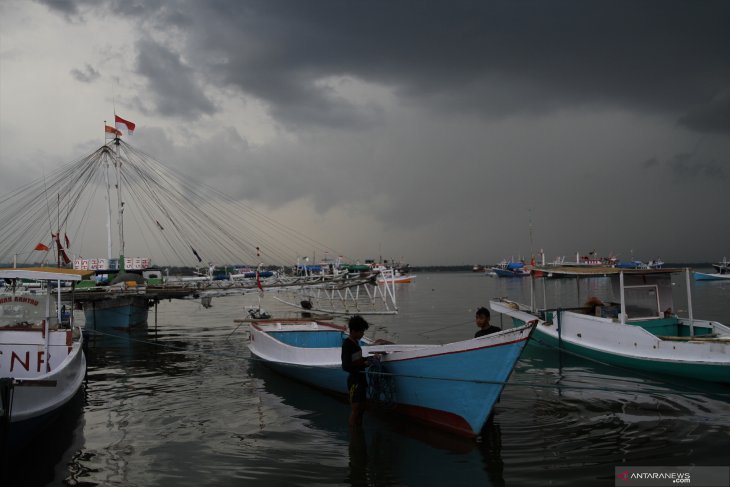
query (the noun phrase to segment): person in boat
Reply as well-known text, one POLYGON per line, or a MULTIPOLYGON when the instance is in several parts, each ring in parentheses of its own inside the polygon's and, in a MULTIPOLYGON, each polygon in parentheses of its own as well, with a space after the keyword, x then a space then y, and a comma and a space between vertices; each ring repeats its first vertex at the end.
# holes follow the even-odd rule
POLYGON ((602 300, 595 296, 593 296, 586 302, 585 307, 589 308, 588 314, 594 316, 600 316, 601 312, 601 307, 605 306, 605 304, 602 300))
POLYGON ((493 333, 501 331, 500 328, 490 325, 490 313, 488 309, 484 307, 480 307, 476 312, 475 319, 476 324, 479 329, 475 334, 473 338, 476 338, 493 333))
POLYGON ((359 342, 363 338, 365 330, 369 328, 367 321, 359 315, 353 315, 348 322, 349 334, 342 344, 341 356, 342 368, 348 372, 347 385, 351 407, 349 423, 350 428, 357 428, 361 426, 366 407, 367 385, 365 370, 369 365, 367 361, 362 355, 362 349, 359 342))

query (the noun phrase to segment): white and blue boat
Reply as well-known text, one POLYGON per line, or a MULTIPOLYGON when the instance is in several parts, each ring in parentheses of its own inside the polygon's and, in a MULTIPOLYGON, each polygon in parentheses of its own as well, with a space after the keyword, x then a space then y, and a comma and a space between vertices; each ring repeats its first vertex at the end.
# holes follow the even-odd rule
MULTIPOLYGON (((523 326, 468 340, 441 345, 414 345, 380 344, 364 338, 361 343, 364 357, 378 356, 380 360, 367 372, 371 392, 370 400, 379 400, 392 406, 393 412, 408 416, 416 420, 462 436, 475 437, 479 435, 502 391, 534 328, 534 322, 523 326)), ((341 345, 347 334, 346 328, 335 324, 314 321, 292 320, 263 320, 251 322, 249 349, 254 356, 277 372, 329 392, 346 395, 347 374, 341 367, 341 345)))
POLYGON ((525 277, 530 275, 530 271, 523 262, 503 261, 491 268, 491 271, 498 277, 525 277))
POLYGON ((716 272, 712 273, 693 272, 694 279, 699 281, 718 280, 730 280, 730 262, 725 258, 723 258, 723 261, 712 265, 716 272))

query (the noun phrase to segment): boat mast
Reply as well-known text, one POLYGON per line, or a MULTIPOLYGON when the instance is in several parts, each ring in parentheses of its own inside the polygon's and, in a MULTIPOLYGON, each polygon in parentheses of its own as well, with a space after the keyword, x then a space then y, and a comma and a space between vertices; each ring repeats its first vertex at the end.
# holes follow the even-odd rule
POLYGON ((694 331, 693 308, 692 304, 691 287, 690 272, 688 266, 685 270, 686 280, 687 294, 688 312, 690 331, 690 337, 695 335, 694 331))
POLYGON ((106 168, 105 175, 106 185, 107 215, 107 251, 109 266, 111 271, 111 264, 113 256, 112 249, 112 237, 111 224, 112 216, 110 188, 109 173, 109 157, 105 158, 106 162, 106 168))
POLYGON ((626 313, 625 290, 624 283, 625 285, 624 278, 624 272, 620 271, 619 277, 620 287, 620 305, 621 309, 620 322, 622 324, 626 324, 626 320, 627 316, 626 313))
POLYGON ((119 153, 120 140, 118 135, 114 140, 114 144, 116 147, 114 161, 114 165, 116 169, 116 185, 118 205, 118 223, 119 233, 120 271, 124 269, 124 258, 125 246, 123 226, 123 218, 124 204, 122 200, 121 177, 120 170, 121 172, 121 160, 119 153))
MULTIPOLYGON (((56 245, 57 249, 57 268, 61 268, 61 251, 60 228, 60 192, 57 196, 57 236, 58 240, 56 245)), ((50 280, 48 283, 50 284, 50 280)))

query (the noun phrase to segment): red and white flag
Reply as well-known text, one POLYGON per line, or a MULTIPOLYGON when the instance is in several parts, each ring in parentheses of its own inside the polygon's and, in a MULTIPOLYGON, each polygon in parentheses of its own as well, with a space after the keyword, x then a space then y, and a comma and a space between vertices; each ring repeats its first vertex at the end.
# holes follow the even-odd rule
POLYGON ((105 125, 105 134, 108 138, 107 134, 111 134, 112 138, 122 136, 122 132, 111 126, 105 125))
POLYGON ((121 130, 126 129, 131 136, 135 130, 136 124, 130 121, 125 120, 117 115, 115 115, 115 125, 117 129, 121 130))

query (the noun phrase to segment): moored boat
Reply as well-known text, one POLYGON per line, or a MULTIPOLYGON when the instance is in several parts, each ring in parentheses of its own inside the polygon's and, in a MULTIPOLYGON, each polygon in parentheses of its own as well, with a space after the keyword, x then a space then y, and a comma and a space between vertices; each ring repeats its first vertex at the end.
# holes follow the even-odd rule
POLYGON ((65 281, 78 281, 89 272, 49 268, 26 268, 22 269, 0 269, 0 279, 27 279, 46 282, 46 293, 14 293, 8 290, 0 298, 0 399, 0 446, 12 450, 19 450, 57 416, 63 406, 72 399, 81 387, 86 371, 86 362, 82 347, 83 335, 73 321, 73 313, 66 313, 64 308, 57 306, 58 300, 49 284, 65 281))
POLYGON ((523 262, 503 261, 490 268, 491 270, 497 277, 525 277, 530 275, 530 271, 523 262))
MULTIPOLYGON (((418 345, 376 344, 365 337, 361 343, 364 357, 379 356, 368 374, 372 399, 386 397, 394 412, 406 415, 419 421, 462 436, 476 437, 486 422, 534 328, 534 324, 530 324, 474 339, 442 345, 418 345)), ((295 320, 263 320, 251 322, 249 348, 254 356, 278 372, 321 389, 340 394, 346 394, 347 373, 341 368, 341 346, 348 333, 344 327, 330 323, 295 320)))
POLYGON ((387 277, 379 276, 377 280, 380 283, 385 283, 404 284, 411 283, 415 280, 416 276, 412 274, 408 275, 401 275, 398 271, 394 271, 391 277, 387 277))
POLYGON ((532 338, 540 344, 561 349, 585 358, 631 369, 708 381, 730 383, 730 327, 714 321, 694 319, 692 311, 689 270, 664 268, 646 269, 623 269, 614 268, 558 268, 551 271, 577 278, 605 275, 611 279, 615 300, 604 304, 594 301, 592 306, 570 306, 570 303, 561 303, 560 307, 542 309, 513 302, 503 298, 490 301, 492 310, 512 317, 516 324, 540 318, 532 338), (671 310, 675 309, 672 293, 671 273, 686 272, 687 286, 688 317, 681 318, 671 310))
POLYGON ((725 258, 723 258, 723 261, 712 265, 716 272, 712 273, 693 272, 694 279, 703 281, 710 280, 730 280, 730 262, 725 258))

